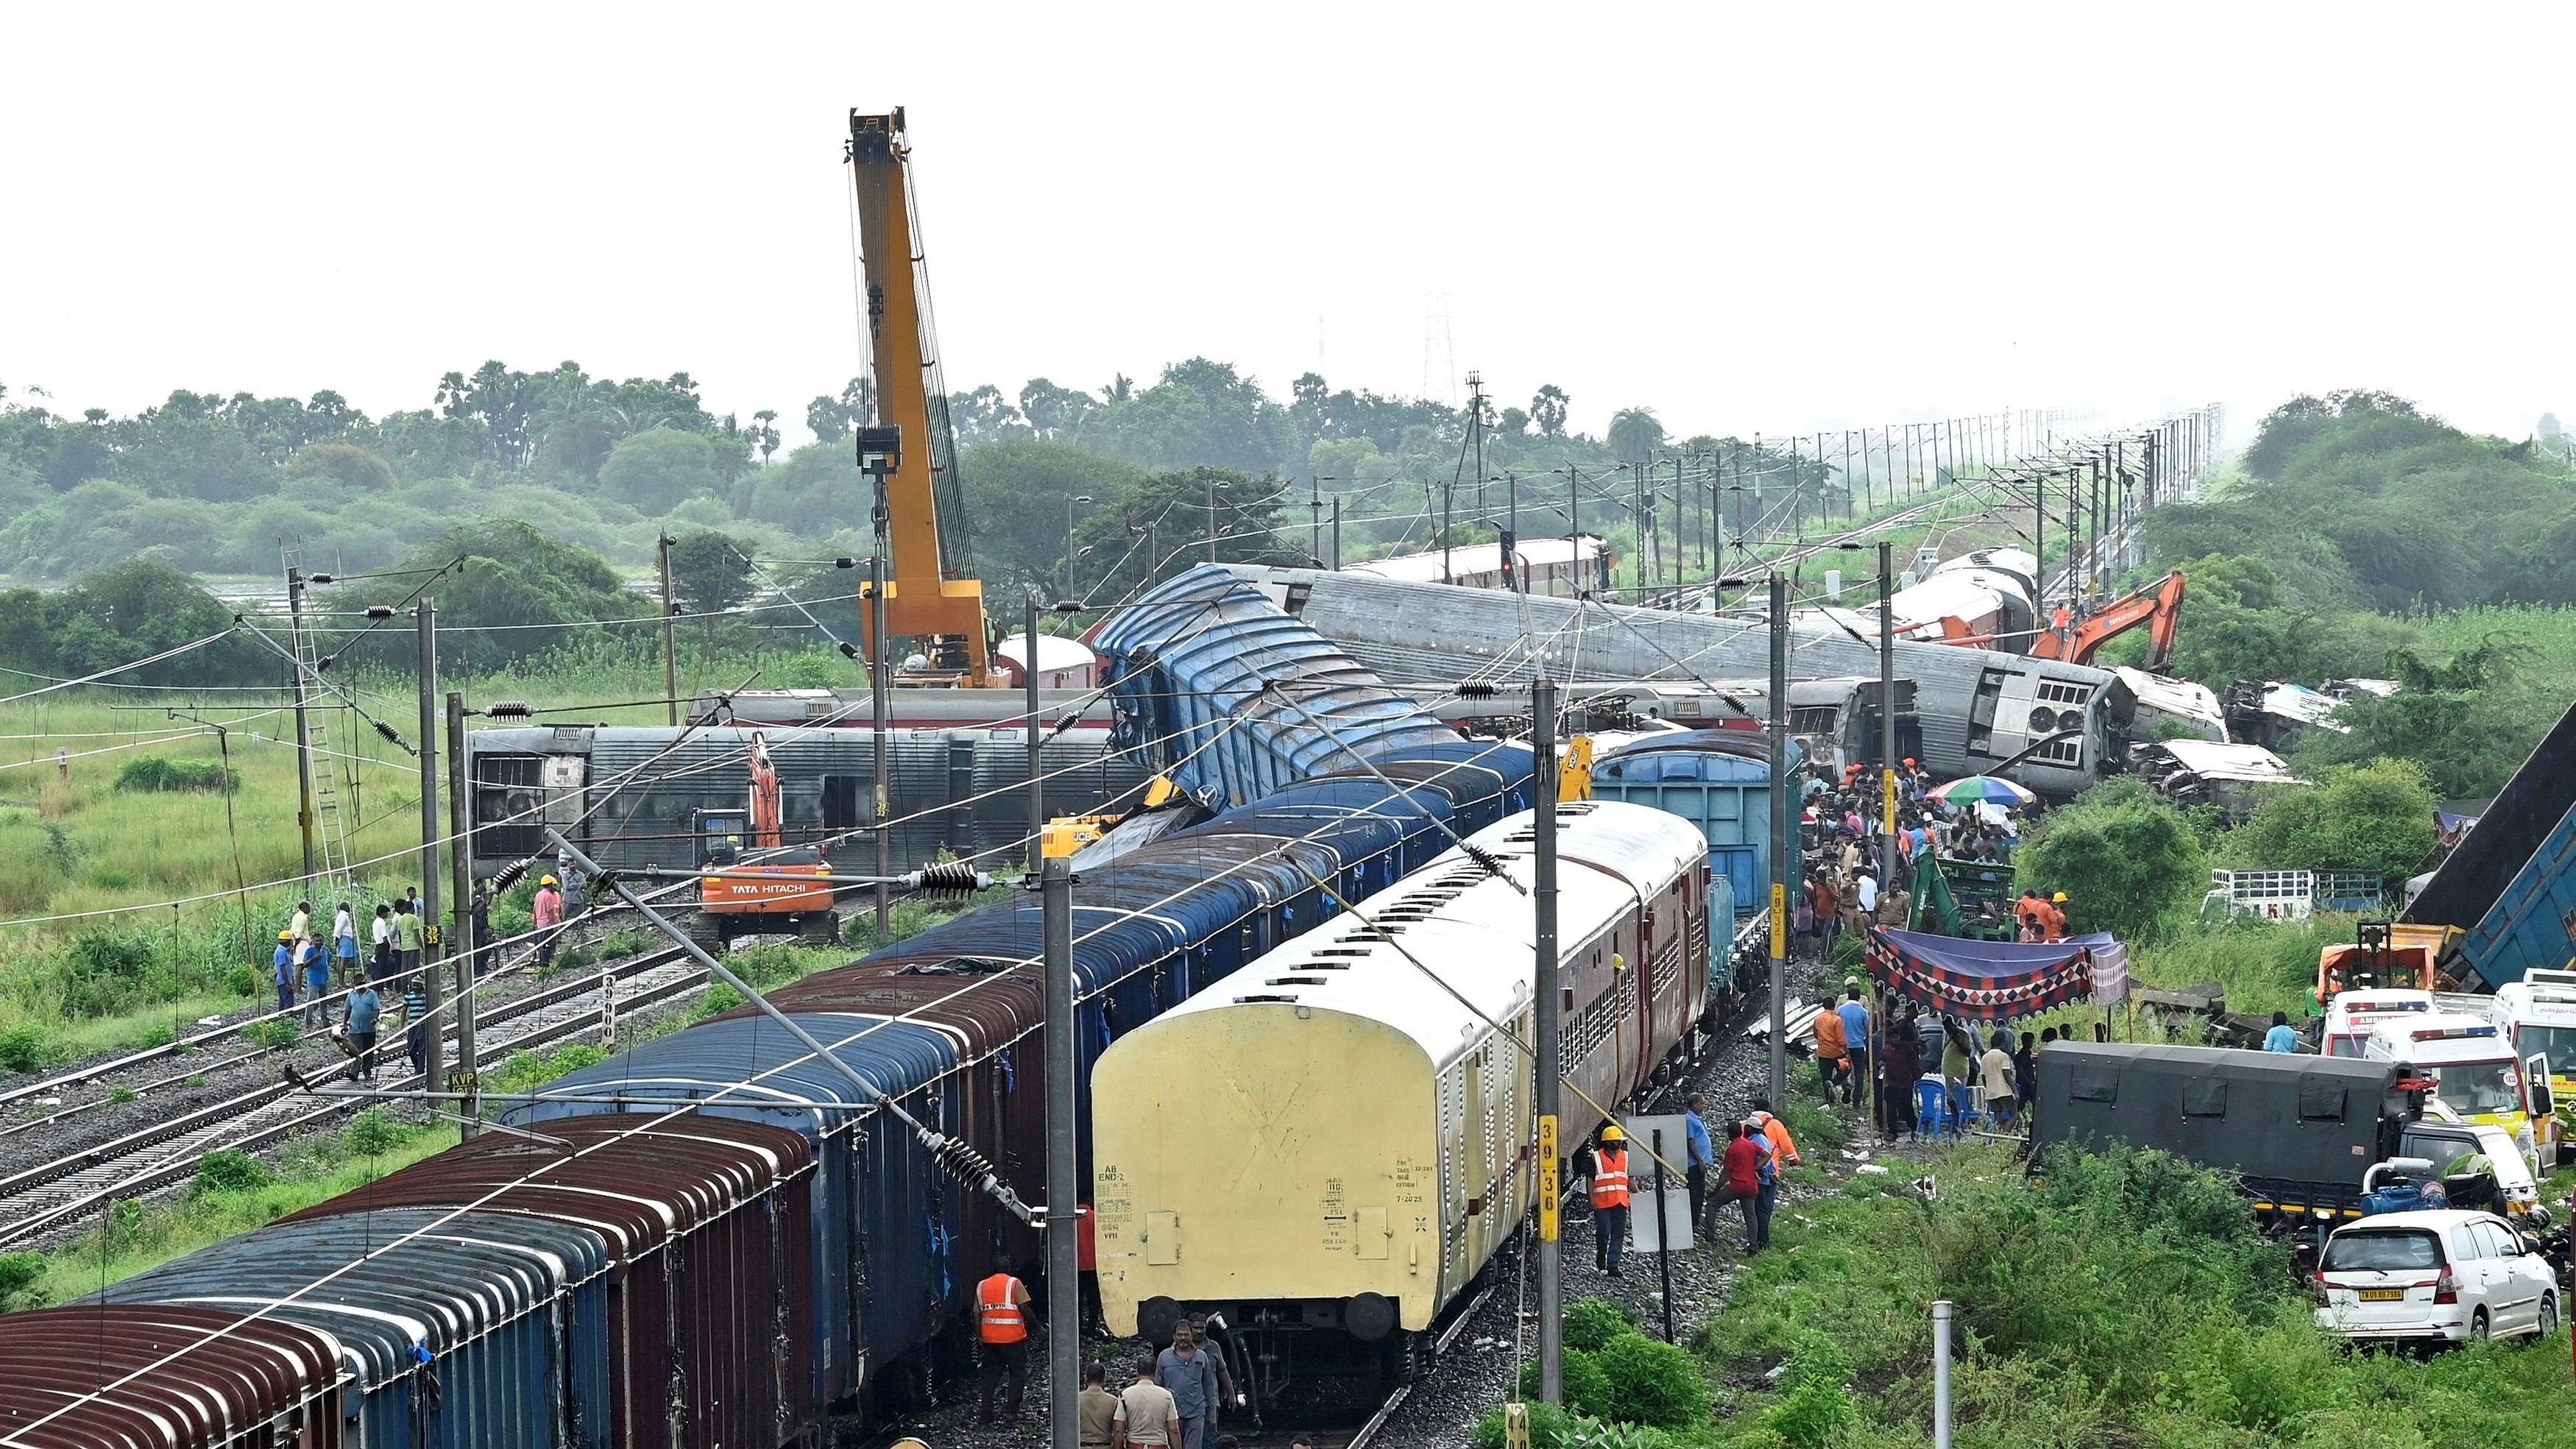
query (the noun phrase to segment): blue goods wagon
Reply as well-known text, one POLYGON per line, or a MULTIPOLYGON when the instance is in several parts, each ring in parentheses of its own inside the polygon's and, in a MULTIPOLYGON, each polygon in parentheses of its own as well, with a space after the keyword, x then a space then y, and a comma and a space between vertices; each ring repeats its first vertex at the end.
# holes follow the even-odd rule
POLYGON ((2530 969, 2564 969, 2576 953, 2576 807, 2560 817, 2458 945, 2477 978, 2490 990, 2522 980, 2530 969))
POLYGON ((474 1208, 559 1221, 600 1235, 608 1249, 609 1442, 619 1449, 675 1449, 698 1444, 758 1444, 781 1423, 808 1423, 816 1417, 820 1392, 805 1354, 779 1355, 774 1345, 812 1341, 811 1151, 803 1135, 777 1128, 707 1114, 595 1115, 550 1123, 541 1142, 514 1133, 489 1133, 286 1220, 335 1218, 396 1208, 474 1208))
MULTIPOLYGON (((936 1368, 962 1365, 972 1286, 998 1254, 1023 1269, 1036 1263, 1037 1240, 984 1194, 961 1188, 919 1135, 876 1105, 886 1096, 927 1127, 973 1148, 1025 1202, 1043 1199, 1040 913, 1033 902, 1011 901, 971 911, 862 959, 768 994, 870 1084, 865 1092, 754 1009, 741 1009, 561 1079, 507 1110, 506 1121, 543 1131, 545 1122, 583 1113, 646 1110, 683 1098, 801 1132, 815 1143, 816 1373, 831 1400, 864 1390, 889 1408, 909 1400, 936 1368)), ((1098 868, 1078 864, 1071 919, 1086 1123, 1088 1064, 1114 1040, 1340 910, 1338 903, 1390 883, 1449 847, 1448 829, 1466 834, 1526 805, 1531 772, 1525 748, 1450 738, 1373 761, 1374 769, 1307 781, 1130 850, 1102 849, 1098 868)))
POLYGON ((1185 793, 1214 808, 1244 805, 1304 780, 1409 748, 1456 741, 1455 732, 1259 591, 1215 565, 1203 565, 1158 586, 1093 632, 1090 643, 1108 663, 1107 681, 1120 716, 1112 738, 1120 746, 1140 745, 1185 793))
POLYGON ((82 1301, 87 1304, 180 1306, 268 1316, 333 1336, 352 1381, 344 1407, 351 1441, 371 1449, 480 1449, 528 1445, 608 1449, 607 1252, 599 1234, 564 1224, 503 1213, 403 1209, 271 1225, 135 1276, 82 1301))
MULTIPOLYGON (((1618 746, 1594 762, 1593 798, 1625 801, 1674 813, 1697 825, 1708 842, 1711 874, 1728 882, 1734 912, 1757 911, 1767 899, 1770 880, 1770 769, 1764 740, 1729 731, 1699 730, 1650 737, 1618 746)), ((1802 752, 1792 743, 1789 762, 1793 776, 1801 764, 1802 752)))

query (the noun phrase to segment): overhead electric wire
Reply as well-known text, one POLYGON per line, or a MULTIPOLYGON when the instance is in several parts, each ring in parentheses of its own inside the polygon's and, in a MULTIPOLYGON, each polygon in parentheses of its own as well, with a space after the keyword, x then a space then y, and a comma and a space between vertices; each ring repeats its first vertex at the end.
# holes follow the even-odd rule
MULTIPOLYGON (((8 1431, 5 1443, 26 1443, 25 1435, 91 1401, 168 1366, 186 1354, 221 1341, 373 1260, 572 1162, 597 1153, 755 1086, 768 1078, 815 1059, 810 1050, 746 1078, 743 1082, 727 1084, 706 1098, 674 1108, 587 1148, 577 1147, 531 1168, 528 1172, 391 1239, 325 1274, 170 1352, 8 1431)), ((876 1018, 847 1036, 826 1044, 825 1051, 836 1056, 840 1049, 883 1028, 916 1018, 988 983, 992 975, 964 982, 957 990, 898 1014, 876 1018)), ((1171 893, 1153 905, 1156 909, 1191 891, 1283 851, 1305 837, 1295 837, 1241 861, 1228 863, 1211 875, 1171 893)), ((1130 911, 1074 937, 1076 945, 1142 912, 1130 911)), ((996 975, 1037 963, 1036 957, 1014 963, 996 975)), ((1466 767, 1462 764, 1443 771, 1444 775, 1466 767)), ((1363 812, 1350 811, 1339 818, 1350 818, 1363 812)))

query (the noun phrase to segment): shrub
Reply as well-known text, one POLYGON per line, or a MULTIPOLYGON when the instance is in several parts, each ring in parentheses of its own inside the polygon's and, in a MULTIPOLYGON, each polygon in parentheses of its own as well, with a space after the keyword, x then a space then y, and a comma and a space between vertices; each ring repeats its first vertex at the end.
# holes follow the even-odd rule
POLYGON ((266 1166, 245 1152, 227 1149, 211 1153, 200 1162, 191 1190, 196 1196, 214 1192, 234 1192, 251 1190, 266 1185, 274 1178, 266 1166))
POLYGON ((1704 1421, 1709 1411, 1709 1392, 1695 1364, 1683 1349, 1637 1333, 1625 1333, 1614 1338, 1594 1356, 1607 1385, 1615 1419, 1673 1429, 1704 1421))
POLYGON ((1789 1359, 1783 1374, 1783 1391, 1761 1417, 1761 1426, 1795 1449, 1825 1449, 1857 1415, 1845 1386, 1850 1367, 1830 1344, 1818 1339, 1789 1359))
MULTIPOLYGON (((1527 1401, 1531 1449, 1663 1449, 1672 1442, 1660 1431, 1643 1425, 1611 1423, 1543 1402, 1527 1401)), ((1496 1407, 1480 1419, 1471 1432, 1470 1442, 1474 1449, 1502 1449, 1506 1444, 1503 1407, 1496 1407)))
POLYGON ((301 1039, 300 1030, 294 1018, 280 1018, 253 1023, 244 1029, 243 1036, 255 1045, 274 1050, 286 1050, 294 1048, 301 1039))
POLYGON ((222 979, 223 988, 231 995, 256 999, 260 994, 265 979, 259 971, 246 964, 235 964, 226 970, 222 979))
POLYGON ((382 1106, 374 1106, 361 1111, 342 1132, 342 1144, 349 1153, 360 1156, 379 1156, 401 1145, 410 1136, 410 1130, 382 1106))
MULTIPOLYGON (((1562 1384, 1564 1405, 1573 1412, 1598 1418, 1609 1418, 1614 1407, 1608 1380, 1594 1354, 1568 1346, 1562 1353, 1562 1384)), ((1539 1392, 1539 1365, 1533 1360, 1523 1365, 1518 1391, 1525 1400, 1535 1400, 1539 1392)))
POLYGON ((45 1031, 34 1023, 21 1021, 0 1028, 0 1068, 21 1073, 36 1072, 57 1059, 56 1049, 45 1031))
POLYGON ((47 1256, 40 1252, 22 1251, 0 1254, 0 1312, 10 1312, 41 1305, 44 1297, 37 1287, 47 1267, 47 1256))
POLYGON ((113 789, 122 792, 231 792, 240 789, 240 775, 213 761, 172 760, 164 757, 148 755, 131 759, 120 768, 113 789))
POLYGON ((152 938, 139 932, 111 930, 80 934, 65 949, 59 965, 63 982, 63 1011, 72 1017, 104 1017, 133 1007, 145 993, 145 979, 153 964, 152 938))
POLYGON ((1635 1314, 1624 1305, 1596 1296, 1579 1299, 1565 1308, 1562 1323, 1562 1342, 1564 1347, 1590 1353, 1599 1351, 1618 1336, 1637 1333, 1635 1314))
POLYGON ((131 1085, 119 1084, 111 1088, 107 1100, 114 1105, 122 1105, 138 1100, 139 1094, 131 1085))

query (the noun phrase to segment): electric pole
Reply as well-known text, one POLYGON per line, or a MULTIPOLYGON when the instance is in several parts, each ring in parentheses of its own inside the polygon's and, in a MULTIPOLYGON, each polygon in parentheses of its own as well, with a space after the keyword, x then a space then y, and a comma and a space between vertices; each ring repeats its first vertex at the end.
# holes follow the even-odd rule
POLYGON ((677 690, 674 617, 675 601, 672 561, 673 538, 665 531, 658 535, 659 571, 662 619, 661 626, 667 717, 669 725, 676 726, 679 722, 679 705, 677 690))
POLYGON ((1044 835, 1047 819, 1042 780, 1041 706, 1036 654, 1039 612, 1038 598, 1032 593, 1026 600, 1025 627, 1025 719, 1028 783, 1028 871, 1035 877, 1044 865, 1044 835))
MULTIPOLYGON (((889 749, 890 738, 888 666, 891 646, 887 638, 886 572, 888 541, 886 508, 879 504, 876 549, 871 562, 870 616, 871 655, 869 669, 872 706, 872 809, 869 821, 874 839, 875 866, 880 882, 874 889, 875 945, 882 946, 890 940, 890 891, 882 880, 889 874, 890 846, 886 831, 890 792, 889 749)), ((1034 643, 1030 641, 1033 665, 1034 643)))
MULTIPOLYGON (((471 909, 470 864, 464 698, 460 692, 446 693, 446 716, 450 887, 455 906, 455 926, 451 952, 455 960, 455 1015, 460 1075, 471 1083, 478 1077, 479 1059, 475 1033, 476 997, 470 989, 483 966, 478 953, 484 946, 471 909)), ((461 1139, 471 1139, 480 1127, 479 1094, 478 1090, 459 1105, 462 1117, 461 1139)))
POLYGON ((442 994, 440 976, 434 965, 440 953, 437 926, 441 907, 438 743, 441 727, 435 652, 435 605, 426 594, 415 603, 418 688, 420 844, 418 858, 423 943, 417 978, 430 1007, 423 1089, 433 1093, 443 1090, 446 1080, 442 1072, 444 1019, 438 1012, 442 994))
POLYGON ((1771 706, 1770 753, 1771 879, 1769 897, 1770 977, 1769 1101, 1786 1102, 1785 997, 1788 893, 1798 869, 1789 802, 1794 787, 1788 776, 1788 637, 1786 578, 1775 570, 1770 575, 1770 682, 1771 706))
POLYGON ((1081 1374, 1079 1239, 1082 1192, 1077 1158, 1075 1011, 1070 914, 1070 861, 1063 857, 1046 858, 1041 869, 1045 1072, 1044 1095, 1047 1191, 1045 1225, 1047 1307, 1054 1320, 1047 1338, 1052 1449, 1080 1449, 1077 1385, 1081 1374))
POLYGON ((1538 1125, 1538 1341, 1541 1401, 1562 1404, 1561 1164, 1564 1154, 1559 1139, 1560 1076, 1560 1001, 1558 949, 1557 769, 1555 751, 1556 685, 1542 673, 1532 684, 1532 724, 1534 831, 1534 1047, 1538 1125))
POLYGON ((312 739, 308 720, 306 681, 302 673, 302 662, 306 655, 303 616, 304 583, 300 566, 290 565, 285 569, 294 661, 292 680, 295 691, 294 717, 297 736, 296 756, 299 782, 299 823, 301 835, 303 876, 309 883, 316 870, 316 826, 312 764, 312 739))
POLYGON ((1880 750, 1882 763, 1883 831, 1881 843, 1881 895, 1893 887, 1897 868, 1896 825, 1898 790, 1894 679, 1892 591, 1893 587, 1892 544, 1884 540, 1878 544, 1879 565, 1880 687, 1880 750))

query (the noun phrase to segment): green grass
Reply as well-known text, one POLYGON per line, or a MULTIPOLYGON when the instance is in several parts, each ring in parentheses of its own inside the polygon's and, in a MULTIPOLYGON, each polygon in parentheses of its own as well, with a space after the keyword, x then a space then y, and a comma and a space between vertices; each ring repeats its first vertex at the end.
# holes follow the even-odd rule
MULTIPOLYGON (((0 928, 0 1066, 39 1065, 171 1039, 205 1015, 238 1010, 265 997, 269 955, 303 888, 285 886, 233 897, 234 885, 292 878, 303 869, 293 717, 285 694, 80 689, 0 706, 0 922, 50 918, 0 928), (142 943, 110 979, 86 979, 69 964, 84 936, 142 943), (117 789, 119 776, 141 760, 162 762, 127 778, 212 780, 229 765, 240 789, 117 789), (67 778, 56 768, 56 749, 71 751, 67 778), (223 724, 229 739, 221 742, 202 720, 223 724)), ((417 762, 343 710, 325 710, 334 782, 351 835, 363 885, 349 896, 360 912, 417 881, 418 787, 417 762)), ((658 647, 585 638, 582 642, 508 669, 445 681, 477 705, 508 697, 545 709, 575 705, 586 722, 658 724, 666 717, 661 704, 627 704, 662 694, 658 647)), ((681 689, 864 684, 863 673, 824 649, 775 645, 755 650, 681 651, 681 689)), ((409 681, 361 677, 348 681, 368 710, 408 737, 417 730, 409 681)), ((313 892, 318 925, 326 926, 335 897, 313 892)))
POLYGON ((409 1126, 373 1109, 341 1132, 289 1148, 274 1171, 237 1174, 243 1186, 211 1187, 205 1178, 175 1201, 157 1204, 119 1203, 106 1221, 59 1250, 41 1254, 41 1269, 13 1307, 67 1302, 185 1254, 350 1191, 455 1144, 457 1131, 449 1125, 409 1126))
POLYGON ((1930 1205, 1877 1177, 1855 1177, 1835 1196, 1784 1206, 1774 1233, 1777 1250, 1754 1260, 1692 1346, 1716 1387, 1715 1423, 1663 1442, 1822 1446, 1918 1445, 1929 1441, 1929 1304, 1938 1297, 1958 1304, 1957 1443, 1964 1449, 2101 1444, 2323 1449, 2426 1443, 2565 1444, 2566 1338, 2539 1346, 2487 1345, 2419 1360, 2349 1351, 2318 1333, 2282 1250, 2255 1235, 2241 1199, 2217 1178, 2150 1154, 2086 1159, 2033 1187, 1998 1147, 1958 1148, 1932 1164, 1941 1198, 1930 1205))

